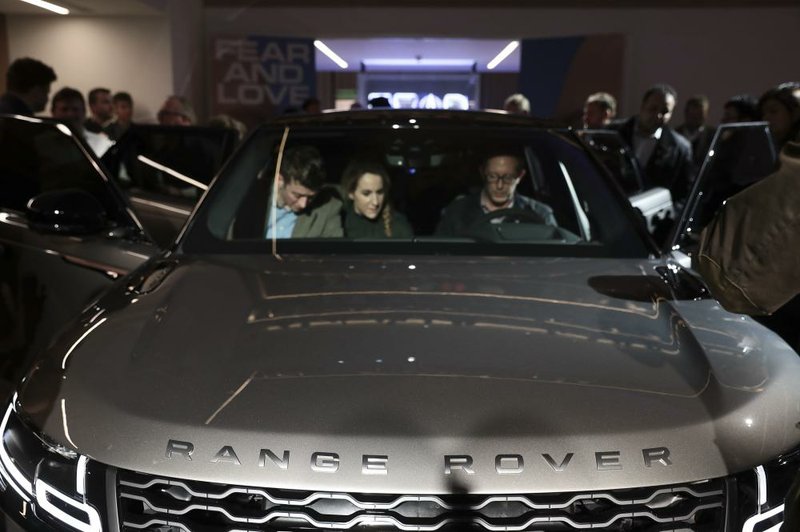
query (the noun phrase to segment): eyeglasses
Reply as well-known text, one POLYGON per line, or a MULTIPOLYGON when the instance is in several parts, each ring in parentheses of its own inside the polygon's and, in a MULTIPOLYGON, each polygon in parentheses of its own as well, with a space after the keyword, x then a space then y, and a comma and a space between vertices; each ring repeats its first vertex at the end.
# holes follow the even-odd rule
POLYGON ((507 175, 509 174, 504 175, 490 174, 486 173, 485 176, 486 180, 490 183, 495 183, 501 180, 503 184, 508 185, 512 184, 516 180, 521 176, 517 175, 507 175))

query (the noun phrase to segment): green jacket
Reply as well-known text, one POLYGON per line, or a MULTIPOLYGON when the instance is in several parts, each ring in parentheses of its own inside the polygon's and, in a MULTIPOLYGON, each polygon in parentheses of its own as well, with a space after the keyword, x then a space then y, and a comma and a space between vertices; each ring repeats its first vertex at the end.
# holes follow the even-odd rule
POLYGON ((314 205, 303 214, 299 215, 292 232, 292 238, 335 238, 343 236, 342 219, 342 211, 343 205, 341 201, 335 197, 329 196, 324 202, 314 205))
MULTIPOLYGON (((344 229, 346 237, 353 239, 377 239, 388 238, 385 233, 383 218, 380 216, 375 220, 371 220, 356 213, 351 202, 347 201, 344 229)), ((411 239, 414 235, 413 230, 406 217, 392 208, 391 225, 392 238, 411 239)))

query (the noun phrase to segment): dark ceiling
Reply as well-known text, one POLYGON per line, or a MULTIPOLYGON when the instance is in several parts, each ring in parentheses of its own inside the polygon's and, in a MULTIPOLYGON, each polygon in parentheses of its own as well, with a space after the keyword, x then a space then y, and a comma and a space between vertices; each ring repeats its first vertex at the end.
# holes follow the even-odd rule
POLYGON ((235 7, 256 8, 289 7, 299 8, 308 7, 360 7, 364 8, 403 7, 414 7, 495 8, 663 8, 733 8, 798 7, 798 0, 492 0, 488 2, 484 0, 204 0, 204 4, 209 7, 235 7))

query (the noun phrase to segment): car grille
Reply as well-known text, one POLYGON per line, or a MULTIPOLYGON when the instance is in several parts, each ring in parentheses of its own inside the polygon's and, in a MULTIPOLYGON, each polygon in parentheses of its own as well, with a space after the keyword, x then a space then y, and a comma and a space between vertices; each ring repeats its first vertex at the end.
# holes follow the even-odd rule
POLYGON ((581 492, 549 494, 505 495, 373 495, 350 493, 293 491, 265 488, 243 487, 165 478, 119 471, 117 483, 120 524, 122 531, 200 531, 289 530, 452 531, 456 530, 529 531, 609 530, 614 531, 719 531, 724 529, 725 483, 721 480, 678 485, 585 493, 581 492))

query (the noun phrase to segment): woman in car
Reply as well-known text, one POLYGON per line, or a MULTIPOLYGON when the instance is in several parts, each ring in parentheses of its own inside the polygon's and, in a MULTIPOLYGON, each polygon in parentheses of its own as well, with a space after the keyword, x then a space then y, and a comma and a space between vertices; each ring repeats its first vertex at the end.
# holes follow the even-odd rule
POLYGON ((380 163, 366 160, 354 160, 345 168, 341 184, 346 204, 345 208, 344 231, 346 237, 356 239, 413 238, 413 231, 406 217, 392 208, 388 200, 390 185, 390 179, 384 167, 380 163))

